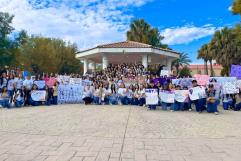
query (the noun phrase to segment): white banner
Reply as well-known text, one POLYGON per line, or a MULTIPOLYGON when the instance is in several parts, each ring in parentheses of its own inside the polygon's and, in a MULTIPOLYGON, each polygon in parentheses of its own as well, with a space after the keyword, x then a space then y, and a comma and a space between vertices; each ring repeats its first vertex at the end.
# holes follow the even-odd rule
POLYGON ((82 85, 82 79, 80 78, 70 78, 69 84, 72 85, 82 85))
POLYGON ((223 93, 224 94, 232 94, 239 93, 239 89, 237 85, 237 81, 232 81, 234 82, 225 82, 222 87, 223 93))
POLYGON ((160 98, 162 102, 169 103, 174 103, 175 99, 175 93, 172 91, 160 91, 159 95, 160 93, 160 98))
POLYGON ((175 100, 178 102, 185 102, 185 101, 188 97, 189 91, 187 90, 176 90, 175 93, 175 100))
POLYGON ((34 81, 34 84, 37 85, 38 89, 44 89, 46 84, 45 85, 45 81, 44 80, 40 80, 38 81, 34 81))
POLYGON ((146 94, 146 104, 149 105, 157 105, 158 103, 158 90, 156 89, 147 89, 145 90, 146 94))
POLYGON ((31 97, 33 101, 46 101, 46 91, 44 90, 39 90, 35 91, 32 91, 31 93, 31 97))
POLYGON ((83 86, 79 85, 60 85, 58 89, 58 102, 59 104, 72 103, 82 103, 83 101, 82 102, 83 94, 83 86))
POLYGON ((189 96, 192 101, 197 100, 200 98, 200 94, 202 93, 202 88, 198 87, 194 87, 194 88, 189 89, 189 96))
POLYGON ((168 70, 161 70, 160 76, 169 76, 170 75, 170 71, 168 70))

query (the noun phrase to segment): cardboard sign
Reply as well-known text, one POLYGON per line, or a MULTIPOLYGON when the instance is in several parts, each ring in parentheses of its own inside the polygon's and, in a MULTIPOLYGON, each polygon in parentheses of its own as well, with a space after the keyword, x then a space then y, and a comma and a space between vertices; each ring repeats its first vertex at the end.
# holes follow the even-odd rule
POLYGON ((237 84, 236 80, 235 82, 225 82, 222 87, 223 93, 224 94, 232 94, 239 93, 239 89, 237 85, 237 84))
POLYGON ((31 93, 31 97, 33 101, 45 101, 46 99, 46 91, 44 90, 38 90, 36 91, 32 91, 31 93))
POLYGON ((38 81, 34 81, 34 84, 37 85, 38 89, 44 89, 46 84, 45 85, 45 81, 44 80, 40 80, 38 81))
POLYGON ((83 86, 77 85, 60 85, 58 89, 58 102, 59 104, 72 103, 81 103, 83 102, 82 97, 83 99, 83 90, 84 90, 83 86))
POLYGON ((194 77, 197 81, 197 84, 201 86, 206 86, 209 82, 209 76, 207 75, 203 75, 195 74, 194 77))
POLYGON ((160 98, 162 102, 169 103, 174 103, 175 101, 175 93, 172 91, 164 91, 164 90, 160 92, 160 98))
POLYGON ((189 92, 188 90, 176 90, 175 93, 175 100, 178 102, 186 102, 184 101, 188 98, 189 92))
POLYGON ((145 90, 146 94, 146 104, 149 105, 157 105, 158 103, 158 90, 156 89, 147 89, 145 90))
POLYGON ((196 87, 189 89, 189 97, 192 101, 197 100, 200 98, 200 94, 202 91, 203 90, 199 87, 196 87))
POLYGON ((239 65, 232 65, 231 67, 231 71, 230 76, 237 77, 235 78, 241 79, 241 66, 239 65))

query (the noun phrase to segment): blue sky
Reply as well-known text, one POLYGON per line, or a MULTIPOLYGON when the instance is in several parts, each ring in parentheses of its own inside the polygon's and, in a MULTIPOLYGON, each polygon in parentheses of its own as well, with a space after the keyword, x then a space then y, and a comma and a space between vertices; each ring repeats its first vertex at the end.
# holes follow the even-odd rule
POLYGON ((13 25, 18 32, 22 29, 27 30, 29 34, 40 35, 51 37, 61 38, 67 41, 75 42, 81 50, 95 46, 100 44, 126 40, 125 32, 129 29, 130 22, 135 18, 143 18, 153 26, 160 29, 161 34, 165 36, 163 43, 165 43, 175 50, 188 53, 194 63, 200 63, 201 61, 196 59, 197 51, 202 45, 210 40, 214 32, 226 26, 233 26, 240 21, 240 17, 232 15, 229 9, 233 0, 70 0, 0 0, 0 11, 9 12, 15 15, 13 25))

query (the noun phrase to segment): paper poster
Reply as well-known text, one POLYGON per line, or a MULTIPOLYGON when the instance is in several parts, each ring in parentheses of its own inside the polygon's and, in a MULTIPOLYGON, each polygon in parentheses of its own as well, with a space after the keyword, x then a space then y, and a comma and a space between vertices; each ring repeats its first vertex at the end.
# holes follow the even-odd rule
POLYGON ((200 94, 202 89, 199 87, 195 87, 190 89, 189 90, 189 97, 192 101, 197 100, 200 98, 200 94))
POLYGON ((184 101, 188 98, 189 92, 188 90, 176 90, 175 93, 175 100, 178 102, 186 102, 184 101))
POLYGON ((45 81, 44 80, 40 80, 38 81, 34 81, 34 84, 37 85, 38 89, 44 89, 45 87, 45 81))
POLYGON ((86 79, 87 80, 82 80, 82 86, 84 86, 84 87, 88 85, 91 85, 92 82, 91 81, 86 79))
POLYGON ((146 91, 146 104, 149 105, 157 105, 158 103, 158 90, 156 89, 148 89, 144 90, 146 91))
POLYGON ((241 80, 238 80, 237 83, 238 88, 241 89, 241 80))
POLYGON ((57 79, 60 84, 65 84, 63 85, 68 84, 69 84, 70 78, 70 76, 66 76, 60 75, 57 77, 57 79))
POLYGON ((82 85, 82 79, 80 78, 70 78, 69 84, 72 85, 82 85))
POLYGON ((54 78, 49 78, 47 82, 46 80, 46 85, 50 88, 52 88, 54 85, 56 81, 56 79, 54 78))
POLYGON ((161 70, 160 76, 169 76, 170 75, 170 71, 168 70, 161 70))
POLYGON ((60 85, 58 89, 58 104, 73 103, 81 103, 83 102, 82 97, 83 99, 83 88, 84 90, 83 86, 77 85, 60 85))
POLYGON ((232 65, 231 68, 230 76, 235 77, 239 79, 241 79, 241 66, 239 65, 232 65))
POLYGON ((232 94, 239 93, 239 89, 237 85, 237 81, 233 82, 225 82, 222 86, 223 94, 232 94))
POLYGON ((46 99, 46 91, 44 90, 38 90, 36 91, 32 91, 31 93, 31 97, 33 101, 45 101, 46 99))
POLYGON ((206 75, 195 74, 194 77, 197 81, 197 84, 201 86, 206 86, 209 82, 209 77, 210 76, 206 75))
POLYGON ((175 99, 175 93, 171 91, 160 91, 159 95, 160 93, 160 96, 161 102, 170 103, 174 103, 175 99))

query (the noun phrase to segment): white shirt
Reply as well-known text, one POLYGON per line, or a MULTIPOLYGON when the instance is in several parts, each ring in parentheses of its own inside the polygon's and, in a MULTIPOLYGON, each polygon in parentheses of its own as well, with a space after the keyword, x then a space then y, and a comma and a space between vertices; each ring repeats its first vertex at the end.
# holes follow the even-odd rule
POLYGON ((24 85, 26 89, 30 90, 31 89, 33 84, 33 80, 30 79, 30 80, 27 79, 23 81, 23 85, 24 85))
POLYGON ((8 81, 7 90, 11 91, 14 90, 14 81, 15 83, 14 79, 11 79, 8 81))
POLYGON ((16 89, 21 89, 21 88, 23 85, 23 79, 20 79, 18 77, 15 81, 16 85, 16 89))
POLYGON ((124 96, 125 96, 126 88, 119 88, 117 93, 119 94, 117 95, 124 96))
POLYGON ((6 86, 7 86, 7 79, 5 78, 3 78, 3 81, 1 87, 2 88, 6 86))

